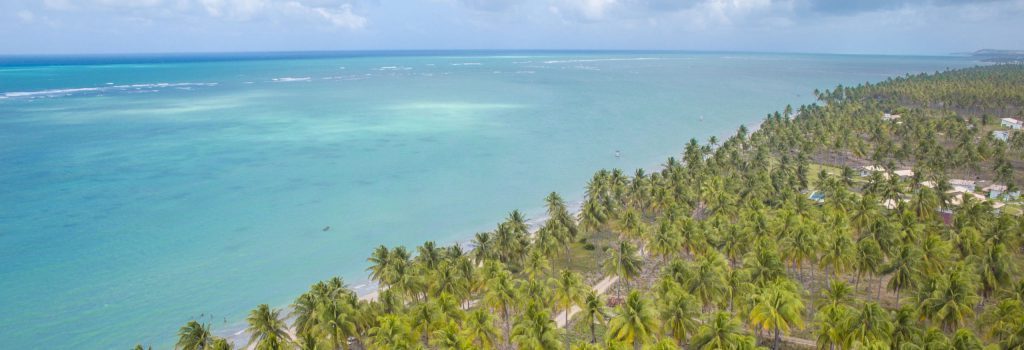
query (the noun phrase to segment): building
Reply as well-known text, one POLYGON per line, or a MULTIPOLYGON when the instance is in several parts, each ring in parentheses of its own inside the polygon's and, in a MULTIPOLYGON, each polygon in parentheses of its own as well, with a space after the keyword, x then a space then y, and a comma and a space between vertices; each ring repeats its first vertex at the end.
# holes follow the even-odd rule
POLYGON ((884 113, 882 117, 882 120, 885 121, 893 121, 897 120, 901 118, 901 115, 897 114, 884 113))
POLYGON ((1006 191, 1008 190, 1007 186, 1003 185, 996 184, 992 184, 982 189, 982 191, 988 193, 988 198, 993 199, 1014 200, 1019 199, 1020 195, 1020 191, 1006 191))
POLYGON ((937 186, 937 183, 934 181, 925 181, 920 183, 922 186, 933 189, 937 186))
POLYGON ((907 178, 915 176, 913 171, 908 169, 903 169, 905 170, 898 170, 894 171, 894 174, 901 178, 907 178))
POLYGON ((877 172, 884 172, 887 170, 883 167, 871 165, 867 165, 869 166, 865 166, 861 167, 861 176, 864 177, 870 176, 872 173, 877 172))
POLYGON ((955 188, 961 188, 966 189, 962 192, 972 192, 976 190, 976 185, 975 181, 970 180, 958 179, 953 179, 948 182, 955 188))
POLYGON ((817 203, 823 203, 825 198, 824 192, 816 191, 812 193, 811 193, 809 197, 808 198, 816 202, 817 203))
POLYGON ((992 132, 994 138, 1001 141, 1006 142, 1008 141, 1009 137, 1009 131, 1003 130, 997 130, 992 132))
POLYGON ((1017 130, 1024 128, 1024 122, 1014 118, 1001 118, 1001 126, 1006 127, 1017 130))

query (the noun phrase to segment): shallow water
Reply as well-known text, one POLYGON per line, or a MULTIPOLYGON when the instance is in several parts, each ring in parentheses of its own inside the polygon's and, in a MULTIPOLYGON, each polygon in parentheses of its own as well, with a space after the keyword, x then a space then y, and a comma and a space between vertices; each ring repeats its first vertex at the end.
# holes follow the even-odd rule
POLYGON ((449 244, 490 228, 515 207, 539 215, 543 197, 552 190, 577 200, 589 175, 599 168, 653 167, 679 151, 689 138, 727 137, 742 123, 754 127, 767 112, 812 102, 811 90, 975 64, 962 58, 711 53, 589 52, 442 52, 272 56, 249 55, 127 59, 63 58, 55 65, 27 58, 0 60, 0 294, 0 348, 129 348, 138 342, 168 349, 180 324, 200 316, 222 334, 237 329, 247 312, 260 302, 283 307, 314 282, 338 274, 355 286, 365 282, 365 258, 376 245, 416 245, 427 239, 449 244))

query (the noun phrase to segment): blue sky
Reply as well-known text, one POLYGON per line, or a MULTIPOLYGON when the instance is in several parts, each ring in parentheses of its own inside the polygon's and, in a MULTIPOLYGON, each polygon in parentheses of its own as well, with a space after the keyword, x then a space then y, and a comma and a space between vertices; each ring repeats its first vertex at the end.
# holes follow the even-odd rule
POLYGON ((0 4, 0 54, 270 51, 409 49, 649 49, 909 54, 941 54, 987 48, 1024 49, 1024 0, 508 0, 3 0, 0 4))

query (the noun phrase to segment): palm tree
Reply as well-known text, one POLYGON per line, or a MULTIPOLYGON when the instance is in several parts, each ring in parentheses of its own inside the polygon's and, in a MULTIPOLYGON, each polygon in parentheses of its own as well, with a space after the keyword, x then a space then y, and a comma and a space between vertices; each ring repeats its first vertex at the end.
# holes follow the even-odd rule
MULTIPOLYGON (((231 350, 234 348, 234 344, 223 338, 216 337, 211 345, 210 344, 209 350, 231 350)), ((149 350, 153 350, 150 347, 149 350)), ((136 350, 141 350, 140 348, 136 350)))
POLYGON ((712 251, 700 256, 696 261, 693 270, 693 274, 690 279, 684 282, 684 286, 688 292, 694 295, 702 302, 704 311, 707 312, 714 303, 721 300, 727 293, 729 286, 725 278, 726 273, 729 269, 728 264, 724 257, 718 252, 712 251))
POLYGON ((980 279, 983 299, 987 299, 994 294, 995 291, 1011 284, 1011 275, 1013 274, 1015 265, 1012 263, 1011 258, 1006 252, 1005 244, 998 243, 988 247, 981 256, 973 259, 977 268, 980 279))
POLYGON ((321 348, 319 345, 319 340, 315 334, 309 333, 299 334, 295 346, 296 344, 295 350, 320 350, 321 348))
POLYGON ((974 307, 980 300, 975 291, 975 284, 964 267, 955 267, 947 273, 939 276, 932 285, 931 292, 920 303, 919 308, 923 317, 939 324, 944 331, 950 332, 965 324, 967 320, 974 317, 974 307))
POLYGON ((564 311, 565 315, 565 324, 568 325, 569 319, 569 310, 573 305, 582 304, 586 288, 583 281, 583 277, 579 273, 568 270, 563 270, 555 281, 554 290, 554 295, 556 307, 564 311))
POLYGON ((337 298, 331 300, 327 300, 317 308, 317 324, 318 332, 324 336, 326 342, 334 349, 341 348, 347 350, 349 349, 349 338, 353 336, 357 335, 356 324, 357 318, 355 314, 356 310, 348 300, 337 298))
POLYGON ((377 326, 369 330, 369 335, 370 339, 369 344, 371 349, 378 350, 388 350, 392 349, 399 350, 410 350, 417 349, 418 343, 416 339, 417 337, 407 322, 401 316, 390 314, 381 317, 377 326))
POLYGON ((247 332, 251 335, 247 345, 261 350, 274 350, 283 349, 287 343, 291 341, 290 337, 287 332, 287 325, 280 315, 280 310, 275 309, 271 310, 267 304, 262 304, 252 311, 247 318, 248 325, 247 332))
POLYGON ((893 325, 887 312, 874 302, 868 302, 854 315, 850 321, 849 330, 851 339, 864 343, 873 342, 882 342, 888 345, 893 329, 893 325))
POLYGON ((826 242, 824 253, 820 257, 820 264, 828 271, 831 278, 843 272, 849 267, 854 265, 854 249, 852 241, 847 233, 841 231, 832 233, 830 238, 826 242))
POLYGON ((839 307, 837 308, 826 308, 819 311, 816 315, 816 320, 817 328, 815 331, 816 341, 819 350, 827 348, 833 350, 837 347, 843 348, 847 342, 847 326, 851 318, 850 312, 848 307, 839 307))
POLYGON ((596 336, 596 324, 603 324, 608 319, 608 315, 603 298, 593 290, 587 290, 585 294, 583 303, 581 306, 581 316, 588 326, 590 331, 591 338, 590 343, 594 343, 597 341, 596 336))
POLYGON ((893 318, 893 330, 890 338, 892 347, 896 349, 901 349, 906 344, 911 344, 920 338, 921 330, 918 328, 916 312, 910 306, 904 306, 895 311, 893 318))
POLYGON ((470 343, 459 334, 458 327, 454 322, 450 322, 445 326, 437 330, 433 334, 433 339, 431 343, 435 349, 442 350, 468 350, 473 348, 470 343))
POLYGON ((503 320, 506 345, 510 343, 511 329, 511 323, 510 319, 514 305, 518 299, 518 290, 510 273, 503 270, 489 280, 488 279, 486 290, 483 298, 484 304, 498 312, 503 320))
POLYGON ((985 331, 985 336, 998 342, 1002 342, 1013 337, 1015 331, 1024 321, 1024 306, 1019 300, 1009 299, 1003 299, 996 304, 990 305, 982 315, 978 321, 979 328, 985 331))
POLYGON ((535 304, 531 303, 523 314, 517 321, 512 331, 512 340, 518 349, 549 350, 557 350, 561 347, 558 338, 558 330, 555 325, 550 316, 543 308, 535 304))
POLYGON ((774 339, 772 349, 778 349, 779 344, 782 334, 788 334, 791 328, 803 328, 803 312, 804 305, 796 290, 796 286, 792 282, 781 281, 772 284, 762 289, 759 294, 755 296, 755 303, 750 313, 749 319, 753 325, 765 331, 772 331, 774 339))
POLYGON ((464 336, 469 340, 474 347, 482 349, 493 349, 498 339, 499 330, 495 324, 495 318, 491 313, 484 309, 478 308, 469 313, 466 319, 462 324, 464 336))
POLYGON ((482 264, 485 260, 498 258, 495 252, 495 245, 492 234, 489 232, 483 232, 481 233, 476 233, 472 242, 473 249, 471 253, 476 264, 482 264))
POLYGON ((437 306, 432 302, 425 302, 414 305, 408 312, 410 324, 415 332, 420 335, 420 339, 425 346, 429 345, 431 341, 430 337, 433 332, 438 326, 441 318, 441 314, 437 306))
POLYGON ((605 259, 602 265, 602 269, 606 275, 615 275, 622 279, 628 289, 629 282, 640 274, 643 265, 643 261, 639 256, 636 247, 628 241, 620 241, 618 247, 610 251, 609 257, 605 259))
POLYGON ((370 273, 370 279, 374 281, 380 282, 387 270, 391 258, 389 249, 383 245, 379 245, 367 260, 371 264, 367 269, 370 273))
POLYGON ((179 338, 174 348, 182 350, 207 350, 214 339, 213 335, 210 332, 209 325, 200 324, 196 321, 192 320, 178 330, 178 334, 179 338))
POLYGON ((868 237, 858 241, 855 253, 855 269, 857 273, 856 280, 854 288, 856 289, 861 279, 865 275, 874 275, 878 273, 884 260, 883 253, 879 244, 874 238, 868 237))
POLYGON ((974 332, 968 329, 958 329, 955 333, 951 343, 951 348, 954 350, 981 350, 985 348, 974 332))
POLYGON ((916 285, 915 277, 918 275, 919 253, 914 247, 907 245, 902 245, 882 271, 883 275, 891 275, 887 288, 896 293, 896 302, 898 308, 900 300, 900 291, 916 285))
POLYGON ((682 246, 679 236, 679 232, 675 229, 674 225, 666 220, 662 220, 651 237, 648 246, 651 252, 661 257, 663 263, 678 252, 679 252, 682 246))
POLYGON ((676 342, 679 347, 683 347, 689 337, 697 330, 699 322, 698 318, 701 315, 696 298, 689 294, 681 290, 677 289, 675 293, 671 293, 667 296, 666 300, 662 300, 660 311, 660 319, 665 330, 676 342))
POLYGON ((617 307, 617 313, 611 320, 609 324, 607 336, 610 341, 629 343, 633 345, 634 350, 639 350, 643 344, 646 344, 653 340, 657 332, 659 326, 656 311, 642 295, 636 291, 632 291, 627 297, 624 303, 617 307))
POLYGON ((535 246, 533 249, 530 249, 525 258, 523 264, 523 268, 530 280, 535 280, 540 279, 542 274, 547 272, 552 266, 546 256, 535 246))
POLYGON ((712 314, 707 322, 701 325, 697 333, 692 339, 691 344, 691 348, 701 350, 736 349, 744 342, 746 337, 743 333, 740 323, 734 319, 730 313, 718 311, 712 314))

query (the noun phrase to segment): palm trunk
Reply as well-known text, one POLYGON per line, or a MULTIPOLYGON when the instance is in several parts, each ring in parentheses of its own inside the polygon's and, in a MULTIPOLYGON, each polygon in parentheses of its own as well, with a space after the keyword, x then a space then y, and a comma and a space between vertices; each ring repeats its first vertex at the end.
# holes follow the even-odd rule
POLYGON ((780 339, 780 332, 778 326, 776 326, 774 330, 774 337, 772 349, 777 350, 779 345, 780 339))
POLYGON ((880 299, 882 287, 882 281, 883 279, 881 275, 879 277, 878 275, 877 291, 876 302, 880 302, 880 299))
POLYGON ((596 323, 592 322, 590 324, 591 339, 590 343, 592 344, 596 343, 596 323))

